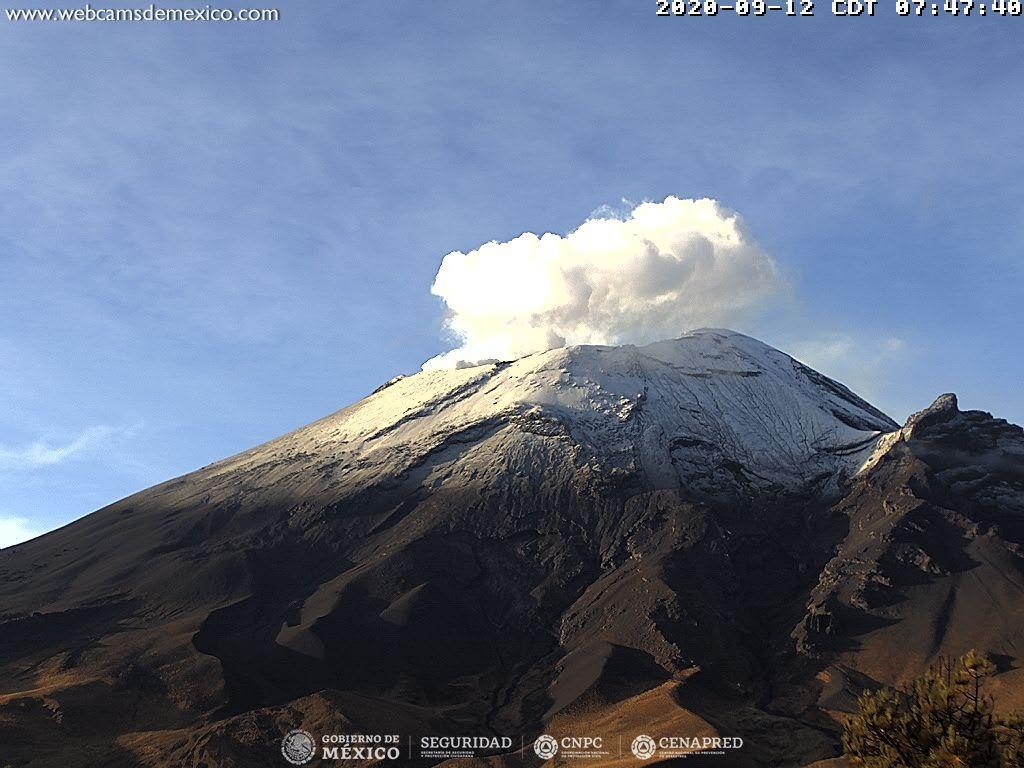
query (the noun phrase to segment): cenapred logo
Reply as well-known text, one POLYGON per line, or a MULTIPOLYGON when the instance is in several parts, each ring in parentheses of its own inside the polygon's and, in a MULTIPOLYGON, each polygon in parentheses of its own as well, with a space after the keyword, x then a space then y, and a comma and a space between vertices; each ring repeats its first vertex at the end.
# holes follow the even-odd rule
POLYGON ((549 735, 545 734, 538 737, 534 743, 534 750, 537 756, 545 760, 553 758, 557 754, 559 746, 557 740, 549 735))
POLYGON ((305 730, 292 729, 283 737, 281 745, 281 752, 286 761, 293 765, 304 765, 310 762, 315 756, 317 747, 314 737, 305 730))
POLYGON ((647 760, 654 756, 657 750, 657 745, 654 739, 646 735, 641 734, 634 739, 631 745, 631 750, 635 757, 641 760, 647 760))
POLYGON ((632 741, 630 748, 635 757, 641 760, 648 760, 656 756, 660 758, 684 758, 695 754, 708 755, 725 755, 728 750, 737 750, 742 748, 744 743, 742 737, 700 736, 685 737, 675 736, 665 736, 655 739, 642 733, 632 741))

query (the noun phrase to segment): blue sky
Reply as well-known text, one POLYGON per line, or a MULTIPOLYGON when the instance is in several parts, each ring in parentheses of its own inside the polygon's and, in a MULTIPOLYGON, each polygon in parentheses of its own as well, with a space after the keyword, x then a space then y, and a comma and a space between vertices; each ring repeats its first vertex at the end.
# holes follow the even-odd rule
POLYGON ((653 2, 377 3, 288 0, 278 24, 14 24, 1 19, 0 224, 0 537, 53 528, 129 493, 261 442, 337 409, 454 345, 442 333, 443 306, 429 289, 443 255, 528 231, 569 232, 603 204, 709 196, 735 209, 792 286, 792 303, 754 333, 839 377, 900 420, 944 391, 957 391, 963 404, 1024 422, 1021 309, 1024 237, 1021 18, 898 18, 888 5, 875 18, 837 19, 819 2, 816 18, 655 18, 653 2))

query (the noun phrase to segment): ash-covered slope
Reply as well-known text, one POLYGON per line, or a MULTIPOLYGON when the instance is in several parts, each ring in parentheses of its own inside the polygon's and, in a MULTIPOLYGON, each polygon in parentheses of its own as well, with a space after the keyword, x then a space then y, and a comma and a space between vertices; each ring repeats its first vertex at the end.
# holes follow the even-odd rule
POLYGON ((959 411, 956 396, 946 393, 925 410, 912 415, 901 430, 885 435, 835 512, 848 518, 850 528, 821 574, 808 605, 808 612, 793 634, 804 652, 838 660, 881 681, 917 675, 938 656, 955 657, 974 647, 989 653, 1003 672, 996 680, 997 698, 1007 707, 1024 708, 1024 676, 1020 673, 1024 643, 1024 430, 982 411, 959 411))
POLYGON ((0 552, 0 744, 29 765, 164 765, 218 768, 280 764, 276 743, 287 726, 342 732, 525 735, 648 718, 743 735, 750 745, 731 765, 801 765, 836 753, 818 675, 829 663, 858 664, 836 637, 856 645, 861 628, 835 619, 860 574, 852 536, 865 505, 890 502, 867 493, 904 495, 903 485, 877 491, 880 468, 905 440, 895 423, 843 387, 756 340, 727 331, 705 330, 646 347, 579 347, 555 350, 507 364, 422 373, 392 381, 364 400, 280 439, 133 496, 40 539, 0 552))

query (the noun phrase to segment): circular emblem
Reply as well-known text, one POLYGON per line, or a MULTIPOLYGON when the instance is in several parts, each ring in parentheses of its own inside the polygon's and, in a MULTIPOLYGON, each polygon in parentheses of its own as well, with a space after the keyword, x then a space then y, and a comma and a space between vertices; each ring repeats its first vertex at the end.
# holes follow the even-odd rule
POLYGON ((284 758, 292 765, 304 765, 312 760, 316 752, 316 743, 313 736, 306 731, 299 729, 293 729, 286 734, 282 740, 281 751, 284 758))
POLYGON ((534 750, 537 756, 545 760, 553 758, 558 753, 558 743, 556 739, 550 735, 544 734, 537 738, 534 744, 534 750))
POLYGON ((642 760, 650 759, 656 753, 657 747, 654 739, 646 735, 639 735, 633 741, 631 745, 631 750, 635 757, 642 760))

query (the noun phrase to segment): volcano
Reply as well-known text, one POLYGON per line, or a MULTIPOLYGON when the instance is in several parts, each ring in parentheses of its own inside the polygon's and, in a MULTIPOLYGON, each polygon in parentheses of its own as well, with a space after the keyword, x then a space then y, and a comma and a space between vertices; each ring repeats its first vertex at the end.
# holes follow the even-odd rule
POLYGON ((600 736, 610 748, 587 765, 639 765, 627 746, 634 737, 740 737, 744 746, 706 762, 725 766, 840 766, 839 722, 862 690, 917 675, 935 659, 978 648, 997 662, 994 692, 1001 709, 1024 705, 1024 431, 985 412, 959 410, 955 396, 945 394, 902 426, 840 384, 746 335, 707 328, 645 347, 564 347, 510 362, 397 377, 354 405, 269 443, 128 497, 52 533, 0 552, 0 766, 282 767, 281 738, 294 727, 316 734, 401 734, 403 765, 540 765, 530 746, 539 735, 600 736), (429 758, 412 754, 412 739, 424 735, 511 737, 515 747, 475 757, 429 758))

